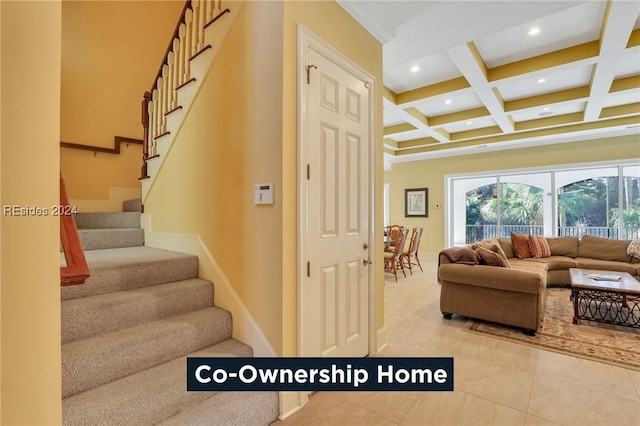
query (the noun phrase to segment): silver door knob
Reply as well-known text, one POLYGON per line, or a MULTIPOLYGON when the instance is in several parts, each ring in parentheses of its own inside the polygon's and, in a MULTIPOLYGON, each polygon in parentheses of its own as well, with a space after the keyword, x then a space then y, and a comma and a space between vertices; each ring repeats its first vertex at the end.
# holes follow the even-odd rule
POLYGON ((367 266, 368 265, 372 264, 372 261, 368 257, 363 260, 363 265, 367 266))

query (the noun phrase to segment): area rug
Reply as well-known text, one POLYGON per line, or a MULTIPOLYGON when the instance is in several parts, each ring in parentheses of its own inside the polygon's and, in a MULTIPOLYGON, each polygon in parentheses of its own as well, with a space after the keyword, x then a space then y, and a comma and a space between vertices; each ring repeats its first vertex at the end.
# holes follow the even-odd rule
POLYGON ((573 314, 573 305, 569 299, 570 290, 566 288, 549 288, 546 293, 545 312, 542 324, 535 336, 526 336, 521 329, 469 318, 465 326, 465 330, 557 352, 640 371, 640 329, 635 329, 585 321, 581 320, 579 325, 572 324, 573 314))

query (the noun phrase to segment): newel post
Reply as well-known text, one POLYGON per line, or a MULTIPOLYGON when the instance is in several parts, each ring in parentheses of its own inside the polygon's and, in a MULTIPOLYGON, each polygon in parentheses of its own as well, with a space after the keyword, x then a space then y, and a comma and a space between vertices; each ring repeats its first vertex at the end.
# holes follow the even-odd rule
POLYGON ((149 113, 148 106, 150 101, 151 93, 147 90, 144 94, 142 103, 141 108, 141 119, 143 127, 143 164, 141 170, 141 178, 145 178, 148 176, 147 171, 147 160, 149 156, 149 113))

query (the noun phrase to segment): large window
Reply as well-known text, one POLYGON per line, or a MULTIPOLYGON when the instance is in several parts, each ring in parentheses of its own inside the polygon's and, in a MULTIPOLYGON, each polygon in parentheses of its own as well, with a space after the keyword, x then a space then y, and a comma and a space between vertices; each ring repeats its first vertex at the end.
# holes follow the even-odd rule
POLYGON ((628 239, 640 238, 640 166, 634 165, 574 168, 570 169, 521 173, 506 173, 478 176, 447 177, 448 220, 447 225, 447 246, 465 244, 488 238, 507 237, 513 232, 548 236, 583 235, 587 234, 611 238, 628 239))

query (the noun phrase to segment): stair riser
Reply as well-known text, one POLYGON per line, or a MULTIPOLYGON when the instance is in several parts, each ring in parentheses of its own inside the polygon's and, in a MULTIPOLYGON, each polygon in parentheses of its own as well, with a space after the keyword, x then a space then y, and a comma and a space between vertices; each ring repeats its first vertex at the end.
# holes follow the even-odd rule
POLYGON ((102 229, 94 230, 80 229, 79 232, 80 241, 84 250, 94 250, 129 247, 136 247, 144 245, 144 230, 140 228, 126 228, 124 229, 102 229))
POLYGON ((146 324, 136 327, 105 334, 97 337, 69 343, 62 346, 62 375, 63 379, 62 394, 65 398, 166 362, 231 338, 232 326, 230 313, 217 308, 209 308, 192 313, 146 324))
POLYGON ((140 212, 104 213, 87 213, 78 213, 75 217, 75 221, 78 229, 128 228, 140 228, 140 212))
POLYGON ((186 256, 168 261, 147 262, 140 264, 131 264, 105 268, 89 266, 91 276, 87 280, 84 285, 63 287, 61 291, 63 300, 71 299, 140 288, 177 281, 186 280, 198 277, 198 261, 197 257, 186 256))
POLYGON ((208 281, 198 279, 173 283, 116 293, 63 301, 61 305, 62 339, 63 344, 109 332, 136 326, 148 322, 183 314, 213 306, 213 284, 208 281))
POLYGON ((141 212, 142 206, 141 199, 132 199, 134 200, 129 200, 123 201, 123 212, 141 212))

